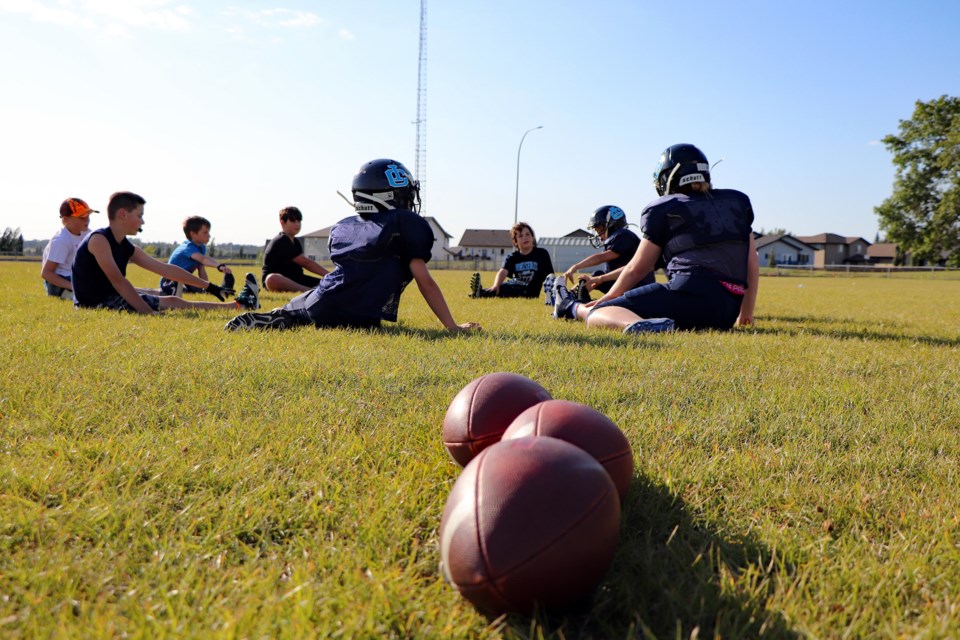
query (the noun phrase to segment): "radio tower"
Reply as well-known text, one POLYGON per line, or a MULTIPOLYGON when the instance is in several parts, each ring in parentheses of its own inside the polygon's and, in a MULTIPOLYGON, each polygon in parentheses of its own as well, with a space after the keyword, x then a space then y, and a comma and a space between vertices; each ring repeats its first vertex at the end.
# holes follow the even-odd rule
MULTIPOLYGON (((421 199, 424 200, 426 177, 426 131, 427 83, 427 0, 421 0, 420 17, 419 52, 419 58, 417 92, 416 132, 415 175, 419 181, 421 188, 421 199)), ((421 204, 421 212, 426 208, 421 204)))

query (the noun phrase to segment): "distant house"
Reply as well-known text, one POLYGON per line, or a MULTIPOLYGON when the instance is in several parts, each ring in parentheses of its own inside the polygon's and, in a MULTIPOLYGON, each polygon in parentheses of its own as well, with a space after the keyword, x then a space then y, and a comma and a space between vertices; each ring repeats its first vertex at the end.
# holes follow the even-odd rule
POLYGON ((458 245, 461 258, 467 259, 500 260, 507 254, 514 250, 509 230, 495 229, 466 229, 463 234, 458 245))
POLYGON ((872 264, 883 265, 894 265, 897 258, 897 243, 875 243, 867 248, 867 257, 872 264))
POLYGON ((856 264, 861 264, 866 261, 867 251, 871 243, 860 237, 846 237, 831 233, 824 233, 812 236, 796 236, 796 239, 811 246, 815 249, 814 266, 821 267, 833 265, 856 264))
MULTIPOLYGON (((328 247, 329 237, 332 225, 319 230, 299 236, 304 246, 304 254, 315 261, 323 263, 330 263, 330 257, 328 247)), ((431 256, 432 261, 453 259, 449 242, 452 237, 440 224, 434 217, 426 216, 424 218, 432 229, 434 237, 434 243, 431 256)))
POLYGON ((814 247, 788 234, 767 234, 755 240, 760 266, 793 265, 812 265, 814 261, 815 251, 814 247))

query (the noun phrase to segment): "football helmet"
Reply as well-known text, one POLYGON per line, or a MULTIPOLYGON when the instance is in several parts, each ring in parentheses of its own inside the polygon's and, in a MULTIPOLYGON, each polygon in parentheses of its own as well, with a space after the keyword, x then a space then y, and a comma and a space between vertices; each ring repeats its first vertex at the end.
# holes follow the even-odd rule
POLYGON ((662 196, 676 193, 679 187, 697 182, 710 183, 710 165, 704 153, 692 144, 677 144, 667 148, 661 155, 653 176, 654 185, 658 195, 662 196))
POLYGON ((355 209, 360 216, 378 211, 397 209, 408 209, 419 213, 420 205, 420 185, 411 172, 400 162, 389 159, 376 159, 364 164, 353 178, 352 189, 355 209))
POLYGON ((595 248, 601 248, 604 243, 604 239, 599 235, 605 231, 608 237, 615 231, 625 227, 627 224, 625 213, 621 208, 611 205, 605 205, 595 210, 590 219, 588 226, 590 233, 590 243, 595 248))

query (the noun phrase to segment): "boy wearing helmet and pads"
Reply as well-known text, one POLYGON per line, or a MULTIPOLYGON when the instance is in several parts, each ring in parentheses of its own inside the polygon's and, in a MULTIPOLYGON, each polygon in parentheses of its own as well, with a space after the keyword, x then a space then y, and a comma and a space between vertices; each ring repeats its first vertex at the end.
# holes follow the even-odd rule
MULTIPOLYGON (((583 284, 578 287, 578 299, 582 302, 590 302, 589 291, 596 289, 604 293, 608 292, 619 275, 619 269, 627 264, 634 255, 640 243, 640 238, 632 231, 628 229, 625 212, 618 206, 606 205, 595 210, 588 225, 591 232, 590 241, 593 247, 604 250, 589 256, 569 267, 564 274, 565 280, 572 283, 576 272, 585 268, 606 263, 606 269, 595 271, 590 275, 581 275, 579 279, 583 284)), ((653 270, 637 284, 641 286, 655 282, 653 270)))
POLYGON ((401 293, 413 279, 431 310, 446 328, 452 332, 479 330, 479 325, 472 323, 457 324, 453 319, 441 290, 427 269, 426 262, 430 259, 434 236, 427 222, 419 216, 419 184, 404 165, 394 160, 380 159, 366 163, 353 178, 352 190, 357 214, 339 221, 331 230, 329 240, 330 257, 336 267, 313 289, 301 294, 282 307, 266 313, 245 313, 234 318, 224 327, 228 330, 249 329, 285 329, 299 326, 368 328, 379 327, 382 320, 396 322, 401 293))
POLYGON ((759 278, 759 266, 751 227, 754 217, 749 197, 734 189, 711 189, 709 163, 701 150, 691 144, 678 144, 664 150, 654 175, 654 185, 660 198, 648 204, 641 215, 640 227, 643 238, 635 255, 623 269, 611 290, 594 303, 580 304, 561 282, 556 286, 555 318, 583 319, 590 326, 618 329, 626 333, 669 331, 675 329, 728 329, 735 325, 752 325, 759 278), (666 265, 667 283, 636 286, 661 258, 666 265))

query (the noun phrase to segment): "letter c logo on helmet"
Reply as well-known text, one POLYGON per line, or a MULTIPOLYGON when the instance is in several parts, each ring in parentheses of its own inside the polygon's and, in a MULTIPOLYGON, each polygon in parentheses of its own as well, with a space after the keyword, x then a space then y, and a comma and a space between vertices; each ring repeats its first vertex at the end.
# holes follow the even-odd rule
POLYGON ((385 173, 389 186, 397 188, 406 187, 410 185, 410 181, 406 173, 395 164, 389 164, 385 173))

